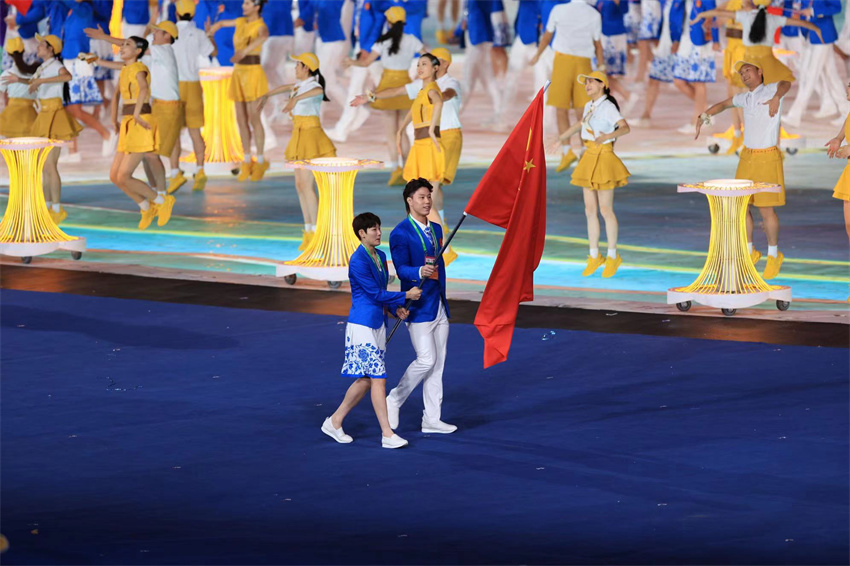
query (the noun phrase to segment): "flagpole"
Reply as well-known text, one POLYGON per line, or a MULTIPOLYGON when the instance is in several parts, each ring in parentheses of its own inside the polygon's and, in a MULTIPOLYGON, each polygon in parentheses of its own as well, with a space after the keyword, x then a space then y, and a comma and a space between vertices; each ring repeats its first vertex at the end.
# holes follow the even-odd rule
MULTIPOLYGON (((438 266, 440 258, 441 258, 446 250, 449 246, 451 241, 467 216, 467 214, 464 210, 462 217, 450 233, 439 252, 436 259, 436 265, 438 266)), ((401 322, 401 319, 397 319, 386 341, 387 346, 388 345, 401 322)), ((405 309, 409 309, 413 301, 411 300, 407 300, 404 306, 405 309)), ((425 282, 430 279, 423 279, 417 287, 421 289, 425 282)))

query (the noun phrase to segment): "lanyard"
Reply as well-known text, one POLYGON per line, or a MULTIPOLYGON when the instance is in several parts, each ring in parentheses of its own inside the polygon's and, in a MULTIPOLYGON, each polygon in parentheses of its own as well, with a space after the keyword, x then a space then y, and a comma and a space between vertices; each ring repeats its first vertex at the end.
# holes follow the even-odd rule
POLYGON ((374 257, 363 245, 365 250, 372 260, 376 266, 381 277, 384 281, 384 288, 388 283, 388 276, 384 271, 383 267, 377 257, 377 251, 374 257))
MULTIPOLYGON (((412 218, 411 216, 408 216, 408 220, 414 228, 421 242, 424 254, 428 256, 428 251, 422 233, 421 228, 417 224, 412 218)), ((430 222, 427 225, 431 235, 433 247, 436 254, 437 248, 437 240, 436 235, 430 222)))

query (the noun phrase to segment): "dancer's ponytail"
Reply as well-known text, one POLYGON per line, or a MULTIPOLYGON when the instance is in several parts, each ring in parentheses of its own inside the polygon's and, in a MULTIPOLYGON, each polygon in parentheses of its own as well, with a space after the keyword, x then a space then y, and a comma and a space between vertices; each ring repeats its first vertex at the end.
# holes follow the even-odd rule
POLYGON ((316 76, 319 83, 322 88, 323 92, 323 101, 331 101, 327 96, 326 91, 326 83, 324 78, 319 69, 318 68, 314 71, 310 71, 311 76, 316 76))
POLYGON ((611 93, 609 88, 606 86, 603 91, 607 98, 613 103, 619 113, 620 109, 619 105, 617 101, 611 93))
POLYGON ((752 43, 757 45, 762 43, 766 37, 767 29, 767 14, 765 6, 760 6, 752 24, 749 35, 749 39, 752 43))

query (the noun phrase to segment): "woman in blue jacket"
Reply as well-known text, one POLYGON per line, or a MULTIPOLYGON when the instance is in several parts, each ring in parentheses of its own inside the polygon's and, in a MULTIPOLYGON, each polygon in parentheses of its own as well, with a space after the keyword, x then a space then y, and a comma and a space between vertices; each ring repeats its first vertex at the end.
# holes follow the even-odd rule
POLYGON ((385 360, 387 311, 393 312, 398 318, 407 319, 408 312, 404 307, 405 299, 418 300, 422 290, 416 287, 405 292, 387 292, 388 274, 386 255, 376 248, 381 244, 381 223, 379 217, 367 211, 355 217, 352 226, 361 243, 350 259, 349 268, 352 302, 346 329, 345 360, 341 371, 342 376, 355 379, 337 410, 323 422, 321 431, 340 443, 349 443, 354 440, 342 430, 342 422, 354 406, 370 391, 374 409, 382 430, 382 448, 401 448, 409 443, 395 434, 389 424, 386 400, 386 375, 385 360))

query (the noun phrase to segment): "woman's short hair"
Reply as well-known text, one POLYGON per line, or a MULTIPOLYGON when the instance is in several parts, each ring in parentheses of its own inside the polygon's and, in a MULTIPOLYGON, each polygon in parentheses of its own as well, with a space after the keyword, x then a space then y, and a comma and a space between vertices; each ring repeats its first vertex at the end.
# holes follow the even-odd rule
POLYGON ((381 221, 379 217, 373 213, 369 212, 366 212, 359 214, 353 219, 352 225, 355 235, 360 239, 360 230, 367 231, 374 226, 381 226, 381 221))

